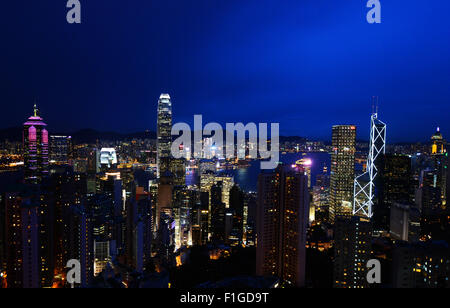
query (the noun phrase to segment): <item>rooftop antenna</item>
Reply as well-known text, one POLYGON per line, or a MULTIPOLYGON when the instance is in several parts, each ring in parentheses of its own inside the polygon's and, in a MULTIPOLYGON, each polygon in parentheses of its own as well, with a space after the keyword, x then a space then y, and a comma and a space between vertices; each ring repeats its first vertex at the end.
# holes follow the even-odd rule
POLYGON ((34 117, 38 117, 39 115, 39 110, 37 106, 37 101, 35 97, 34 101, 34 105, 33 110, 34 110, 33 114, 34 112, 34 117))
POLYGON ((372 115, 376 116, 374 117, 376 118, 378 113, 378 109, 379 97, 377 96, 373 96, 372 99, 372 115))

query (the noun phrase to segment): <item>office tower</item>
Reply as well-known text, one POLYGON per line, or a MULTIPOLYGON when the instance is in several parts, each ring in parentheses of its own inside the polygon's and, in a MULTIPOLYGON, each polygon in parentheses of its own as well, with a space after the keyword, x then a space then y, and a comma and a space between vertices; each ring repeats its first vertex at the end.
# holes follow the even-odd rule
POLYGON ((41 287, 50 287, 53 285, 53 281, 55 270, 55 244, 56 240, 55 225, 56 218, 55 213, 55 193, 48 189, 49 186, 43 185, 39 194, 39 198, 40 198, 38 210, 39 234, 39 255, 40 277, 40 283, 41 287))
POLYGON ((420 178, 420 184, 416 194, 416 202, 421 211, 421 226, 422 235, 428 236, 432 236, 433 239, 437 239, 436 235, 439 233, 440 226, 441 224, 440 217, 443 211, 442 210, 441 188, 438 184, 439 172, 436 170, 425 169, 427 170, 422 170, 420 178))
POLYGON ((39 111, 35 104, 33 116, 29 117, 23 126, 23 154, 25 170, 25 180, 29 183, 39 183, 48 173, 48 150, 49 136, 46 128, 47 126, 39 115, 39 111))
POLYGON ((83 205, 75 205, 70 207, 67 224, 67 231, 66 235, 67 247, 66 255, 64 259, 66 263, 72 259, 80 260, 81 270, 81 282, 80 287, 85 288, 89 286, 94 275, 94 241, 93 236, 92 221, 91 217, 83 205))
POLYGON ((231 224, 227 229, 231 230, 227 235, 227 239, 231 246, 238 246, 243 243, 244 221, 245 193, 240 190, 239 186, 234 185, 230 191, 230 208, 229 208, 231 216, 231 224))
POLYGON ((279 166, 276 170, 270 173, 260 173, 258 180, 257 230, 257 274, 263 276, 277 276, 284 282, 300 287, 305 286, 305 261, 306 229, 308 224, 309 202, 309 195, 306 176, 287 166, 279 166))
POLYGON ((6 242, 6 264, 7 282, 8 288, 40 288, 39 240, 39 228, 38 213, 39 203, 36 197, 34 188, 27 186, 25 187, 19 186, 5 194, 6 242))
POLYGON ((88 212, 92 214, 92 219, 93 235, 95 239, 102 241, 111 239, 112 237, 114 221, 113 217, 114 211, 114 206, 113 201, 111 197, 107 192, 102 194, 88 195, 85 200, 85 205, 88 212))
POLYGON ((200 218, 199 223, 201 235, 200 234, 201 241, 201 245, 206 245, 209 239, 209 235, 210 231, 209 227, 210 215, 209 201, 210 197, 209 198, 210 193, 208 192, 202 192, 201 190, 200 195, 200 218))
POLYGON ((151 199, 149 193, 145 192, 142 187, 137 187, 133 198, 127 204, 127 240, 126 242, 128 262, 137 272, 143 272, 149 264, 151 257, 151 247, 153 235, 153 228, 152 224, 153 220, 152 215, 152 210, 151 199))
POLYGON ((4 195, 5 201, 5 211, 6 227, 5 231, 6 247, 6 260, 7 282, 9 288, 21 288, 23 285, 23 261, 22 254, 23 250, 22 245, 22 228, 21 209, 22 199, 19 192, 9 192, 4 195))
POLYGON ((244 217, 244 237, 243 241, 246 246, 256 246, 256 232, 257 210, 257 206, 256 193, 247 193, 245 194, 244 217))
POLYGON ((447 178, 448 160, 448 155, 446 147, 446 142, 443 137, 438 126, 436 133, 432 135, 431 140, 432 145, 431 148, 431 153, 433 160, 433 166, 437 174, 436 182, 441 192, 441 196, 442 206, 445 207, 446 203, 447 178))
POLYGON ((230 191, 234 185, 234 177, 226 175, 217 175, 214 180, 216 184, 220 182, 222 182, 222 202, 224 203, 226 208, 230 208, 230 191))
POLYGON ((397 203, 393 203, 390 208, 390 233, 393 239, 398 240, 409 242, 415 242, 419 241, 420 235, 420 213, 418 209, 405 204, 397 203))
POLYGON ((369 147, 366 166, 364 172, 356 177, 354 181, 354 186, 353 209, 352 214, 370 218, 371 219, 373 216, 373 209, 376 199, 376 192, 377 188, 375 184, 379 177, 378 163, 381 157, 385 154, 386 142, 386 124, 379 120, 377 112, 371 115, 370 136, 369 147))
POLYGON ((160 182, 158 186, 158 194, 156 210, 156 228, 159 229, 159 224, 161 213, 167 210, 172 210, 173 186, 173 175, 169 171, 165 171, 160 178, 160 182))
POLYGON ((152 207, 152 214, 153 228, 153 232, 157 232, 157 213, 158 193, 158 180, 150 180, 149 183, 149 188, 148 190, 150 195, 152 207))
POLYGON ((160 222, 158 229, 156 241, 156 256, 160 263, 161 267, 172 267, 174 264, 175 231, 173 216, 171 213, 161 212, 159 220, 160 222))
POLYGON ((444 140, 439 127, 437 127, 436 132, 432 135, 431 140, 432 143, 431 154, 434 155, 444 154, 446 152, 446 148, 445 147, 446 141, 444 140))
POLYGON ((372 224, 368 218, 357 216, 353 216, 350 218, 341 216, 337 216, 335 222, 335 238, 334 276, 333 280, 335 288, 364 288, 368 287, 367 277, 367 263, 371 258, 371 250, 372 224))
POLYGON ((50 160, 52 163, 63 164, 68 164, 70 159, 72 158, 72 136, 59 136, 51 135, 50 138, 50 160))
POLYGON ((225 232, 226 231, 225 224, 225 216, 226 204, 222 201, 223 187, 223 182, 218 182, 212 186, 211 189, 210 207, 211 209, 211 223, 210 227, 211 233, 211 241, 218 243, 224 243, 226 235, 225 232))
POLYGON ((100 161, 98 163, 99 166, 101 171, 108 171, 108 170, 116 168, 116 167, 118 163, 118 159, 116 151, 114 148, 102 148, 100 151, 100 158, 99 156, 100 161))
POLYGON ((201 192, 197 191, 194 191, 195 195, 195 200, 192 200, 193 202, 192 208, 190 213, 191 231, 192 245, 195 246, 200 246, 202 245, 202 241, 201 218, 202 213, 201 200, 201 192))
POLYGON ((93 150, 89 151, 88 155, 87 172, 94 175, 100 172, 100 151, 96 149, 91 149, 93 150))
POLYGON ((169 94, 161 94, 158 102, 157 131, 157 177, 160 177, 160 175, 169 170, 169 167, 171 155, 171 150, 172 138, 171 134, 172 124, 172 108, 171 99, 169 94))
POLYGON ((319 222, 320 223, 324 223, 328 222, 329 216, 329 187, 327 186, 317 186, 317 185, 313 187, 312 197, 313 196, 312 200, 313 200, 315 212, 315 221, 319 222))
POLYGON ((175 224, 175 249, 177 250, 183 247, 188 247, 192 241, 191 234, 191 221, 190 217, 191 211, 191 204, 191 199, 196 197, 185 187, 181 186, 175 186, 173 192, 173 208, 175 224))
POLYGON ((440 241, 430 241, 411 244, 403 242, 397 243, 393 250, 392 270, 392 288, 450 288, 450 283, 449 279, 450 275, 450 250, 447 243, 440 241))
POLYGON ((319 223, 325 223, 329 221, 330 213, 329 206, 330 208, 330 177, 327 173, 328 169, 326 165, 324 165, 323 172, 316 176, 316 182, 313 188, 312 193, 312 200, 314 204, 315 212, 315 221, 319 223))
POLYGON ((295 166, 300 170, 298 171, 304 173, 308 178, 308 186, 310 189, 311 185, 311 172, 312 160, 308 158, 304 158, 299 160, 295 162, 295 166))
POLYGON ((407 205, 412 205, 413 197, 413 188, 411 164, 411 159, 408 155, 385 154, 381 158, 378 164, 379 176, 378 180, 376 181, 378 190, 378 198, 377 203, 374 208, 374 212, 373 221, 375 229, 381 231, 389 231, 390 220, 389 216, 391 207, 394 203, 399 203, 407 205))
POLYGON ((45 275, 46 269, 41 267, 46 263, 40 264, 39 255, 39 245, 43 245, 39 241, 39 227, 38 216, 39 204, 36 200, 26 199, 22 201, 21 210, 22 244, 22 256, 16 256, 17 257, 22 257, 23 277, 23 288, 38 288, 41 286, 40 281, 40 277, 42 277, 43 286, 46 286, 44 277, 39 275, 45 275))
POLYGON ((318 174, 316 177, 316 181, 315 185, 317 186, 326 187, 330 187, 330 176, 328 173, 328 169, 326 165, 324 165, 322 173, 318 174))
POLYGON ((94 240, 94 275, 97 276, 105 269, 111 261, 112 260, 110 250, 111 249, 110 245, 110 241, 102 241, 94 240))
POLYGON ((40 257, 42 264, 42 269, 45 269, 41 275, 41 283, 48 287, 53 285, 54 276, 58 281, 62 279, 66 270, 67 259, 66 258, 68 246, 67 240, 68 226, 68 221, 70 217, 70 207, 80 202, 82 197, 80 193, 77 189, 77 183, 72 168, 68 166, 51 166, 50 175, 41 185, 40 224, 40 236, 41 240, 40 251, 40 257))
POLYGON ((169 168, 171 173, 173 174, 174 179, 173 179, 175 187, 176 186, 182 186, 186 185, 186 161, 183 157, 179 159, 171 159, 169 168))
POLYGON ((356 132, 356 127, 353 125, 337 125, 332 127, 332 145, 333 151, 331 155, 330 195, 330 222, 333 223, 337 215, 351 215, 352 211, 355 171, 355 154, 356 132))

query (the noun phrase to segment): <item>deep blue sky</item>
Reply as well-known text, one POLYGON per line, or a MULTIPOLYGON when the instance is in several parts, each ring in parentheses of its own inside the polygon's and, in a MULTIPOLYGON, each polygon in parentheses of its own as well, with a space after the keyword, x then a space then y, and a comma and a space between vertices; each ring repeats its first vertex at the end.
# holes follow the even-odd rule
POLYGON ((367 138, 372 95, 380 96, 380 116, 388 125, 388 141, 427 140, 438 124, 450 140, 449 104, 450 92, 450 28, 448 19, 450 0, 382 0, 382 25, 370 25, 365 21, 367 0, 163 0, 154 1, 146 0, 82 0, 82 25, 66 24, 66 0, 15 0, 2 3, 0 14, 0 100, 2 108, 2 127, 20 126, 30 114, 35 96, 51 131, 68 131, 84 128, 130 132, 155 129, 157 99, 162 91, 172 95, 175 121, 192 121, 194 113, 203 114, 206 122, 280 122, 282 134, 329 139, 332 124, 353 123, 359 126, 358 138, 367 138))

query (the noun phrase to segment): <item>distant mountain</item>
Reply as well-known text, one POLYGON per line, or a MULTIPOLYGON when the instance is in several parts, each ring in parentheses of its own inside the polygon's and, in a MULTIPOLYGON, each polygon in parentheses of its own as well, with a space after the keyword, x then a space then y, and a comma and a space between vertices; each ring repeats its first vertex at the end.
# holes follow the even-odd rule
MULTIPOLYGON (((156 132, 150 131, 133 133, 123 134, 116 132, 105 132, 99 131, 92 129, 83 129, 78 131, 70 133, 65 133, 50 131, 50 135, 71 135, 75 143, 96 143, 97 140, 112 141, 117 141, 137 139, 156 139, 156 132)), ((0 142, 7 140, 11 141, 20 142, 22 141, 22 127, 14 127, 11 128, 0 130, 0 142)), ((280 136, 280 142, 285 142, 302 143, 307 141, 307 139, 303 137, 295 136, 280 136)))
MULTIPOLYGON (((150 138, 148 139, 156 139, 156 133, 151 131, 125 134, 114 132, 101 132, 96 130, 90 129, 84 129, 71 133, 61 133, 49 131, 51 135, 70 135, 76 143, 94 143, 98 140, 115 141, 150 138)), ((5 140, 18 142, 22 141, 22 128, 18 127, 14 127, 16 128, 11 128, 0 130, 0 142, 5 141, 5 140)))
POLYGON ((136 139, 156 139, 156 133, 151 131, 126 134, 123 134, 115 132, 102 132, 91 129, 84 129, 71 134, 70 134, 76 143, 94 143, 98 140, 115 141, 127 140, 136 139))
POLYGON ((10 141, 14 141, 21 142, 23 137, 22 128, 18 127, 12 127, 14 128, 9 128, 0 130, 0 142, 7 140, 10 141))

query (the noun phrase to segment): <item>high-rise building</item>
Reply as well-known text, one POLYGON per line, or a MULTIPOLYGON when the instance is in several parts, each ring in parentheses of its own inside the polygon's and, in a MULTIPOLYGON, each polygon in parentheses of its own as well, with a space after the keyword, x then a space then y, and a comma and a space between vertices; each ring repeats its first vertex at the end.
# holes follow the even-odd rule
POLYGON ((25 170, 25 180, 29 183, 39 183, 48 173, 48 157, 49 135, 46 128, 47 126, 39 115, 39 111, 35 104, 33 115, 23 124, 23 154, 25 170))
POLYGON ((173 174, 174 180, 174 185, 177 186, 182 186, 186 185, 186 161, 183 157, 179 159, 171 159, 169 168, 171 173, 173 174))
POLYGON ((211 187, 211 196, 210 200, 211 212, 211 223, 210 227, 211 233, 211 239, 213 242, 224 243, 226 235, 225 221, 226 205, 222 200, 222 196, 224 187, 223 186, 223 182, 218 182, 211 187))
POLYGON ((333 222, 337 215, 352 215, 352 207, 355 173, 355 155, 356 133, 356 126, 352 125, 337 125, 332 127, 332 145, 333 151, 331 155, 330 195, 330 222, 333 222))
POLYGON ((436 132, 432 135, 431 140, 432 143, 431 154, 434 155, 444 154, 446 152, 445 143, 446 143, 443 137, 439 127, 437 127, 436 132))
POLYGON ((171 151, 172 138, 171 134, 172 124, 172 108, 171 99, 169 94, 161 94, 158 103, 157 130, 157 178, 166 171, 169 170, 170 165, 171 151))
POLYGON ((421 211, 421 229, 422 235, 428 236, 432 236, 433 239, 437 239, 436 234, 441 232, 437 231, 441 228, 442 221, 440 216, 444 213, 442 209, 441 188, 438 183, 439 173, 436 169, 430 170, 431 169, 426 169, 421 172, 419 189, 418 187, 415 198, 417 206, 421 211))
POLYGON ((40 287, 40 280, 41 268, 39 262, 39 222, 38 217, 39 207, 39 203, 32 187, 28 186, 24 187, 18 186, 10 192, 5 194, 6 242, 6 262, 7 282, 8 288, 36 288, 40 287))
POLYGON ((302 172, 307 175, 308 179, 308 187, 311 188, 311 172, 312 160, 308 158, 304 158, 297 161, 296 161, 295 165, 296 165, 300 172, 302 172))
POLYGON ((220 182, 222 182, 222 188, 223 186, 222 195, 222 201, 225 205, 226 209, 230 207, 230 191, 233 186, 234 186, 234 177, 225 175, 217 175, 214 180, 216 184, 220 182))
POLYGON ((411 205, 413 200, 413 192, 411 162, 411 158, 406 155, 385 154, 379 159, 378 166, 379 176, 376 181, 377 185, 378 196, 377 203, 374 208, 374 217, 373 215, 374 228, 377 230, 389 231, 391 206, 396 202, 402 204, 411 205))
POLYGON ((228 240, 231 246, 236 246, 241 245, 243 241, 244 223, 244 216, 245 196, 244 192, 235 184, 230 191, 230 208, 229 208, 231 215, 232 219, 229 228, 229 234, 227 234, 228 240))
POLYGON ((287 166, 279 166, 273 173, 260 173, 258 180, 257 234, 257 274, 263 276, 277 276, 285 283, 301 287, 305 285, 306 228, 308 224, 309 202, 308 180, 306 176, 287 166))
POLYGON ((434 167, 436 171, 437 175, 436 184, 440 189, 441 193, 441 198, 442 206, 445 207, 446 203, 447 178, 448 160, 448 155, 446 147, 446 142, 443 137, 440 131, 439 126, 436 131, 431 138, 432 145, 431 150, 431 154, 433 159, 434 167))
POLYGON ((334 276, 333 283, 335 288, 364 288, 368 287, 367 276, 367 263, 371 258, 372 224, 368 218, 357 216, 347 217, 349 216, 336 216, 334 237, 335 247, 335 252, 333 271, 334 269, 334 276))
POLYGON ((415 208, 408 205, 397 203, 393 203, 390 208, 390 233, 393 239, 408 242, 418 242, 420 235, 420 212, 415 208))
POLYGON ((171 210, 173 203, 173 178, 172 174, 168 171, 167 171, 161 175, 160 182, 158 186, 157 200, 156 211, 156 229, 158 230, 160 226, 159 226, 161 214, 167 210, 171 210))
POLYGON ((94 275, 94 243, 92 225, 92 219, 85 209, 83 205, 78 205, 70 207, 70 215, 68 215, 66 240, 68 249, 65 257, 65 261, 75 259, 80 261, 81 269, 81 287, 88 287, 94 275))
POLYGON ((50 160, 52 163, 63 164, 67 164, 72 157, 72 136, 59 136, 51 135, 50 138, 50 160))
POLYGON ((448 244, 443 241, 431 241, 427 242, 421 242, 412 244, 403 242, 399 242, 393 249, 392 266, 392 287, 397 288, 450 288, 450 283, 449 279, 450 273, 450 250, 448 244))
POLYGON ((196 195, 190 191, 184 186, 175 186, 173 192, 173 210, 175 222, 175 244, 177 249, 184 247, 190 246, 192 241, 191 232, 191 218, 190 220, 191 205, 194 200, 192 200, 196 195))

